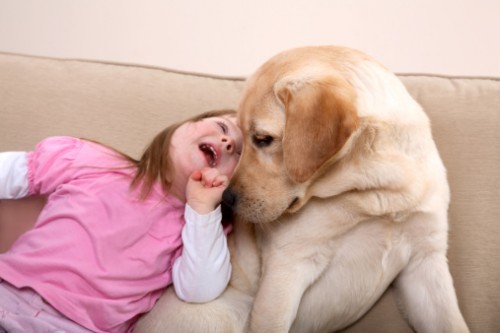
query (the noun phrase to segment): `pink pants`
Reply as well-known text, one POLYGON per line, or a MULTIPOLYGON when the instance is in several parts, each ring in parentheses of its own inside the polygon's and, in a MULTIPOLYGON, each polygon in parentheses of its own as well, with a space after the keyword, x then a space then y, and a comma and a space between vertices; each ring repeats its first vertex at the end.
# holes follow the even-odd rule
POLYGON ((29 288, 24 288, 18 289, 7 282, 0 279, 0 332, 5 331, 9 333, 88 333, 92 332, 67 318, 43 300, 36 292, 29 288))

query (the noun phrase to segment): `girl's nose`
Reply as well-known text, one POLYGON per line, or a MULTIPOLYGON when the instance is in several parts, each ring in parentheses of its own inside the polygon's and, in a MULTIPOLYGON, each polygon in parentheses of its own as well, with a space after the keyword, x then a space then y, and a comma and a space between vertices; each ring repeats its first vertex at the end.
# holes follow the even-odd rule
POLYGON ((224 135, 222 138, 222 146, 225 151, 230 154, 231 154, 234 152, 235 148, 235 143, 233 138, 229 136, 224 135))

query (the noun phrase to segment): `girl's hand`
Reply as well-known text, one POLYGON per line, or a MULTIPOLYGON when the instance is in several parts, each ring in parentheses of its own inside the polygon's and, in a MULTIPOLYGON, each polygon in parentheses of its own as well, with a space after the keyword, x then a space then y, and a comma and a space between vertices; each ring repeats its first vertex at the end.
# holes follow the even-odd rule
POLYGON ((222 174, 220 174, 218 170, 213 168, 204 168, 201 170, 194 171, 189 178, 186 189, 186 198, 187 202, 194 210, 200 214, 207 214, 213 211, 220 203, 222 199, 222 193, 228 185, 229 181, 228 177, 222 174))

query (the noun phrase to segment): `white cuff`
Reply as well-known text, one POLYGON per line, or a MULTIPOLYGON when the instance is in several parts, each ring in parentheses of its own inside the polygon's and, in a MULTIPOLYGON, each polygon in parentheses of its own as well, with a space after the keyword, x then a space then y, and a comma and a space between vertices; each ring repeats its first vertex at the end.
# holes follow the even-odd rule
POLYGON ((4 152, 0 154, 0 199, 18 199, 27 196, 29 191, 28 171, 27 152, 4 152))

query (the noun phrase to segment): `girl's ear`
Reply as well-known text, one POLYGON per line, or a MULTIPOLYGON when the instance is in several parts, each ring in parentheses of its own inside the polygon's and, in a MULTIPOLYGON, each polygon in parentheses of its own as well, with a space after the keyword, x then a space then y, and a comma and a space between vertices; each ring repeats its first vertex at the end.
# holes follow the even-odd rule
POLYGON ((286 119, 283 143, 284 165, 291 179, 300 183, 307 181, 323 164, 337 153, 344 145, 350 136, 358 126, 359 120, 355 105, 356 94, 353 88, 345 82, 335 78, 326 78, 319 80, 297 84, 292 81, 275 93, 285 106, 286 119))

